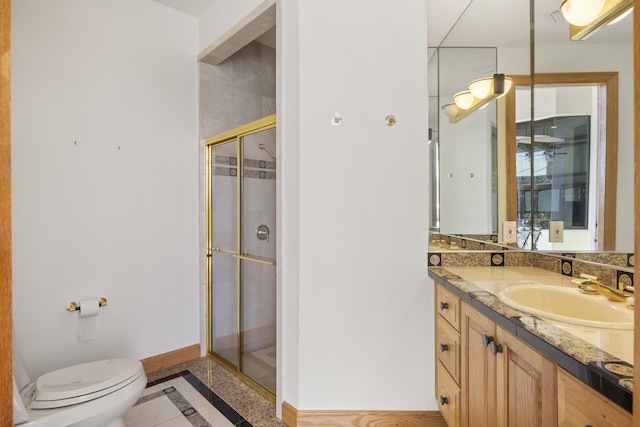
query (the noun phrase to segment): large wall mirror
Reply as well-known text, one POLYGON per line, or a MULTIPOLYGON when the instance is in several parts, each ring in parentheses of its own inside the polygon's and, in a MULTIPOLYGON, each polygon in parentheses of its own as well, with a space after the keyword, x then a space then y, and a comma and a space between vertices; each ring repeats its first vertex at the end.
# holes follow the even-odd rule
POLYGON ((450 8, 459 11, 454 19, 434 6, 429 15, 429 27, 452 23, 439 37, 431 38, 429 55, 431 190, 430 226, 432 231, 448 234, 496 235, 501 242, 503 220, 516 220, 518 229, 517 247, 560 253, 609 251, 633 252, 634 221, 633 210, 633 17, 601 29, 585 40, 571 41, 568 26, 559 12, 561 0, 535 0, 533 20, 529 0, 502 2, 491 0, 462 0, 450 8), (508 94, 452 124, 441 108, 473 80, 497 73, 514 76, 514 86, 508 94), (550 242, 549 222, 561 221, 564 235, 562 242, 550 242), (531 93, 531 74, 534 69, 535 90, 531 93), (531 20, 536 38, 531 44, 531 20))

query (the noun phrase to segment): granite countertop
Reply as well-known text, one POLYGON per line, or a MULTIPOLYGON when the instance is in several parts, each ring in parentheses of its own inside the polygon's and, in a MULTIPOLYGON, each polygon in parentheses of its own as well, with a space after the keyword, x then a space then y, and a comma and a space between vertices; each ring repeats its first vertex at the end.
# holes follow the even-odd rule
POLYGON ((490 267, 429 267, 429 276, 452 291, 464 301, 472 306, 498 324, 526 342, 548 358, 623 407, 630 411, 633 391, 633 355, 634 345, 633 330, 600 329, 564 324, 544 319, 525 313, 503 303, 497 296, 504 287, 535 282, 547 285, 571 287, 576 287, 571 282, 572 277, 555 273, 535 267, 490 267))

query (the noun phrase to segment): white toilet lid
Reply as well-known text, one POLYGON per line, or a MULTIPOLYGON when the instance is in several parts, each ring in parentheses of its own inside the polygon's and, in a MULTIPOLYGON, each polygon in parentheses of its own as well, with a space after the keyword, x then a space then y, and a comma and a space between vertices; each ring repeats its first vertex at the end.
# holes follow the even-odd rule
POLYGON ((67 406, 95 399, 117 390, 127 385, 140 376, 143 371, 140 361, 132 359, 111 359, 86 363, 65 368, 45 374, 38 378, 36 382, 36 388, 31 406, 32 409, 43 409, 67 406))

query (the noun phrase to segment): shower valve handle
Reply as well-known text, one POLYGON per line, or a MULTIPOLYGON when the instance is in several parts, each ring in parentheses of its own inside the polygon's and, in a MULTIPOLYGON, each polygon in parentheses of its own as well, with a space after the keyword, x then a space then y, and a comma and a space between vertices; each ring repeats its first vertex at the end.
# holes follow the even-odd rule
POLYGON ((268 227, 266 225, 262 224, 257 227, 256 232, 256 237, 260 240, 267 240, 268 242, 270 232, 268 227))

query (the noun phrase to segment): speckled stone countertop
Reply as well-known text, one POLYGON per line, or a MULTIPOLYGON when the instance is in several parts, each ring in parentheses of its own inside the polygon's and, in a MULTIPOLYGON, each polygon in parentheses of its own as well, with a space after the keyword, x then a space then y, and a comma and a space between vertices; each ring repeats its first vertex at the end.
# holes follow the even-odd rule
POLYGON ((489 318, 589 385, 630 411, 633 391, 633 330, 599 329, 563 324, 545 320, 517 310, 503 303, 497 296, 505 287, 533 281, 547 285, 572 287, 571 277, 565 276, 535 267, 526 266, 500 267, 429 267, 429 276, 448 289, 489 318))

